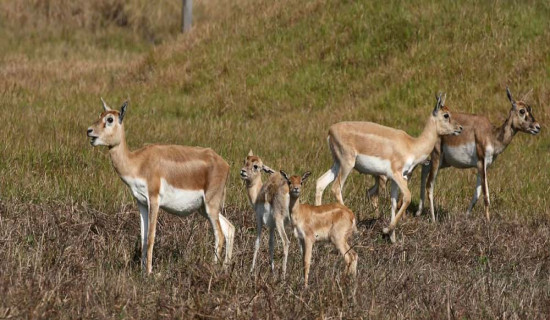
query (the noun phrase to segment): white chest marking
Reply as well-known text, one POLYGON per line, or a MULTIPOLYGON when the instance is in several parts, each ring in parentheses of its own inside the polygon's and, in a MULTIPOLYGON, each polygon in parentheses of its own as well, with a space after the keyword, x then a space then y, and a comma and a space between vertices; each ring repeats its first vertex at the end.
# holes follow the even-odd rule
MULTIPOLYGON (((403 168, 402 175, 405 180, 408 180, 408 175, 412 172, 416 165, 414 162, 414 158, 412 157, 411 157, 407 159, 405 164, 403 168)), ((423 159, 422 161, 424 161, 423 159)))
POLYGON ((494 149, 491 144, 486 147, 485 154, 485 160, 486 166, 489 166, 493 161, 494 149))
POLYGON ((477 159, 476 146, 474 142, 469 143, 457 146, 449 146, 444 144, 442 150, 444 154, 445 160, 447 163, 454 167, 463 168, 476 167, 478 158, 477 159))
POLYGON ((170 213, 178 215, 185 216, 195 212, 199 210, 203 207, 205 194, 203 190, 185 190, 173 187, 163 179, 161 179, 161 185, 159 195, 159 199, 160 207, 170 213))
POLYGON ((121 177, 122 179, 128 186, 131 190, 132 194, 136 200, 138 202, 146 206, 148 205, 148 188, 146 180, 137 178, 127 177, 121 177))
POLYGON ((360 154, 356 156, 355 167, 359 172, 364 173, 370 174, 385 175, 389 177, 393 176, 391 168, 391 164, 389 160, 382 159, 377 157, 360 154))

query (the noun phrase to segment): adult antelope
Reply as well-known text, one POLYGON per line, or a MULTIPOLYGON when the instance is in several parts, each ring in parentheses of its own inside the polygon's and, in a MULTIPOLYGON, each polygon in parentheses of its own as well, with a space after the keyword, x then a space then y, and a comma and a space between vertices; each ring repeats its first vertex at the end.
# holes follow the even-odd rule
POLYGON ((314 206, 300 203, 299 199, 302 186, 312 172, 305 172, 302 177, 296 175, 289 177, 282 169, 280 173, 288 183, 290 196, 290 201, 289 208, 295 237, 299 239, 303 255, 304 277, 304 284, 307 289, 309 272, 311 261, 313 244, 317 241, 327 240, 332 242, 341 253, 346 263, 345 273, 355 276, 356 272, 358 256, 348 243, 348 239, 353 233, 357 231, 355 217, 352 211, 348 208, 340 203, 336 203, 314 206))
POLYGON ((483 189, 485 213, 489 222, 490 218, 489 208, 490 202, 487 174, 487 169, 506 148, 511 142, 516 133, 520 131, 535 135, 539 133, 541 128, 534 118, 531 107, 523 101, 514 101, 510 89, 506 88, 507 97, 512 105, 507 118, 500 127, 494 127, 485 116, 472 114, 454 113, 454 118, 463 125, 464 129, 460 136, 443 136, 432 151, 430 164, 422 167, 421 188, 421 195, 417 215, 421 214, 425 198, 425 190, 428 189, 428 198, 430 202, 430 211, 433 221, 435 221, 433 194, 436 177, 439 169, 453 167, 461 169, 476 168, 478 172, 476 186, 473 197, 467 211, 469 216, 483 189))
POLYGON ((258 251, 260 244, 262 230, 265 223, 269 230, 269 249, 271 270, 274 271, 274 229, 276 228, 283 244, 283 248, 284 256, 283 260, 282 277, 284 278, 286 274, 286 267, 290 243, 284 228, 286 221, 289 221, 289 197, 288 186, 279 173, 276 173, 262 162, 261 158, 253 154, 252 149, 244 161, 244 165, 240 171, 240 175, 246 186, 249 200, 256 214, 257 232, 252 264, 250 272, 254 271, 258 251), (264 185, 261 176, 262 171, 266 172, 271 174, 264 185))
POLYGON ((444 104, 444 99, 441 94, 437 97, 437 102, 420 136, 416 138, 409 136, 406 132, 370 122, 342 122, 332 125, 329 130, 328 142, 334 161, 333 166, 317 180, 316 189, 316 206, 321 204, 322 194, 327 185, 336 180, 331 189, 339 202, 343 205, 342 189, 348 175, 354 168, 361 173, 379 176, 384 175, 392 180, 391 193, 391 221, 389 227, 382 229, 385 234, 391 233, 389 238, 395 243, 395 227, 410 203, 411 197, 407 184, 408 176, 417 164, 424 162, 432 151, 440 136, 452 134, 459 135, 463 127, 452 119, 450 110, 444 104), (403 194, 403 204, 395 215, 399 189, 403 194))
POLYGON ((130 151, 126 143, 123 119, 128 105, 126 100, 119 111, 111 109, 101 98, 104 110, 97 121, 88 128, 87 134, 91 139, 91 146, 108 146, 113 167, 122 180, 130 189, 137 203, 140 213, 141 242, 142 248, 142 268, 148 273, 152 273, 152 258, 159 208, 179 216, 186 216, 197 211, 209 220, 214 231, 215 247, 214 262, 219 260, 225 239, 226 247, 224 263, 231 259, 235 227, 221 214, 225 196, 225 186, 229 173, 229 164, 211 149, 206 148, 171 145, 149 145, 135 151, 130 151))

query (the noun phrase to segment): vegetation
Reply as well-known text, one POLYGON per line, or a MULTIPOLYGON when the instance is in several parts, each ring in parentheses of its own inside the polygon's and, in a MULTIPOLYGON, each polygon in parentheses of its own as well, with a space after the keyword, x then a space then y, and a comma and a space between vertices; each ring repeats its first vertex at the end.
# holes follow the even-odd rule
MULTIPOLYGON (((0 138, 0 287, 5 296, 0 302, 0 317, 59 318, 155 318, 166 317, 311 318, 336 317, 413 318, 547 318, 550 313, 549 257, 550 215, 547 193, 550 189, 548 114, 550 62, 550 3, 543 1, 467 1, 437 2, 301 0, 207 0, 194 2, 194 27, 190 34, 179 35, 179 2, 131 0, 69 1, 7 0, 0 3, 0 138), (471 218, 464 215, 475 184, 475 170, 442 170, 437 178, 436 201, 440 222, 432 225, 427 217, 409 218, 397 228, 399 242, 393 246, 380 237, 381 228, 388 223, 388 200, 378 220, 364 193, 373 180, 354 173, 346 183, 345 202, 363 222, 352 242, 359 255, 358 284, 353 291, 343 277, 341 260, 329 245, 315 247, 308 291, 302 291, 301 260, 295 239, 292 243, 286 282, 269 273, 267 251, 260 252, 259 272, 250 276, 255 222, 238 172, 250 148, 271 167, 293 174, 311 170, 316 178, 332 165, 325 137, 330 124, 343 120, 369 120, 418 134, 434 104, 434 92, 445 91, 451 110, 485 114, 496 124, 503 123, 509 109, 504 86, 509 85, 515 97, 525 96, 543 130, 536 138, 520 133, 489 170, 493 223, 485 224, 480 203, 471 218), (238 228, 234 263, 225 271, 211 263, 212 240, 206 221, 161 215, 154 258, 155 277, 141 277, 137 245, 139 232, 138 212, 129 192, 113 171, 105 149, 91 148, 84 132, 101 110, 100 95, 115 107, 128 98, 131 102, 125 119, 129 146, 134 149, 148 143, 210 146, 230 163, 232 171, 228 187, 227 216, 238 228)), ((410 183, 414 199, 418 198, 419 176, 417 172, 410 183)), ((305 186, 304 200, 313 203, 315 185, 305 186)), ((275 266, 281 266, 279 244, 275 266)), ((326 190, 325 202, 335 199, 326 190)))

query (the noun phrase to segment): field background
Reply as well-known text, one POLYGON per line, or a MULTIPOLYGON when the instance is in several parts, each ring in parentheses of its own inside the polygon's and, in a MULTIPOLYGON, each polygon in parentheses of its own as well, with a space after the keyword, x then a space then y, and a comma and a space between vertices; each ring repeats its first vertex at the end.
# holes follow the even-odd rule
MULTIPOLYGON (((406 1, 258 0, 194 0, 194 26, 190 34, 180 35, 180 1, 112 0, 86 1, 7 0, 0 2, 0 270, 0 318, 330 318, 548 318, 550 314, 550 182, 549 137, 550 3, 546 1, 406 1), (481 199, 470 218, 464 215, 475 185, 475 171, 451 169, 440 171, 436 187, 437 224, 430 224, 427 214, 417 218, 408 215, 397 228, 398 244, 391 245, 381 237, 381 229, 389 222, 387 195, 383 200, 383 213, 378 220, 364 193, 373 180, 355 173, 347 181, 344 198, 362 222, 352 241, 359 255, 358 280, 354 290, 342 275, 342 260, 330 245, 318 244, 315 248, 309 291, 302 290, 301 258, 293 237, 286 281, 268 271, 267 236, 264 241, 256 274, 249 274, 255 231, 254 217, 238 174, 244 156, 252 148, 271 167, 298 174, 310 169, 316 179, 332 165, 326 141, 328 126, 342 120, 369 120, 419 135, 434 104, 434 92, 447 91, 447 104, 452 110, 484 114, 497 126, 504 121, 510 107, 504 90, 508 84, 517 99, 526 98, 543 130, 535 137, 520 133, 489 171, 493 223, 484 223, 481 199), (116 108, 127 98, 131 101, 125 121, 129 146, 133 149, 149 143, 210 146, 231 164, 226 214, 237 228, 234 258, 227 271, 211 263, 213 239, 207 222, 200 218, 182 219, 161 213, 154 256, 154 276, 142 277, 140 267, 138 211, 129 192, 112 168, 105 148, 91 148, 85 132, 101 110, 100 96, 116 108)), ((411 180, 414 210, 418 201, 419 171, 411 180)), ((314 201, 314 178, 305 188, 305 201, 314 201)), ((276 270, 280 270, 281 246, 276 244, 276 270)), ((334 199, 327 188, 324 201, 334 199)))

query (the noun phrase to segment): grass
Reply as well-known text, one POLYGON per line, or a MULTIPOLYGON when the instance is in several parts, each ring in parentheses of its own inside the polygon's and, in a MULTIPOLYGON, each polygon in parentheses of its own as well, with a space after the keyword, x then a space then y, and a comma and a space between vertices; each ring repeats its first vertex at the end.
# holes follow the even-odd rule
MULTIPOLYGON (((1 94, 0 135, 5 138, 0 147, 0 251, 2 255, 0 283, 7 297, 0 303, 0 317, 62 318, 66 317, 151 318, 176 316, 191 317, 287 318, 294 313, 297 317, 490 318, 546 318, 550 312, 548 278, 549 204, 546 195, 550 189, 548 124, 549 24, 550 5, 543 1, 384 2, 314 0, 256 1, 196 1, 193 31, 180 36, 178 3, 150 4, 144 1, 52 2, 11 0, 0 3, 0 90, 1 94), (504 89, 508 84, 516 97, 526 96, 544 130, 536 137, 519 134, 489 170, 493 223, 485 225, 480 203, 470 219, 464 215, 476 180, 473 171, 442 170, 437 178, 436 203, 442 222, 432 226, 426 216, 409 219, 398 227, 399 244, 391 246, 379 237, 388 215, 360 227, 360 234, 354 238, 360 258, 357 290, 354 295, 340 276, 341 262, 331 247, 321 245, 315 250, 310 291, 301 291, 300 256, 293 240, 287 282, 267 272, 267 253, 262 250, 258 274, 248 275, 256 225, 237 171, 250 147, 270 166, 297 174, 310 169, 316 178, 329 168, 331 161, 325 138, 329 125, 342 120, 370 120, 418 135, 434 103, 434 92, 446 90, 451 110, 485 114, 497 125, 503 121, 509 109, 504 89), (236 258, 226 272, 211 264, 212 240, 205 221, 162 216, 154 259, 155 277, 143 278, 139 271, 137 207, 111 166, 105 149, 91 149, 84 133, 101 109, 100 95, 113 105, 131 99, 125 126, 131 149, 150 143, 210 146, 229 162, 232 169, 228 189, 228 217, 237 227, 236 258)), ((375 217, 363 192, 373 181, 353 173, 346 185, 345 202, 364 221, 375 217)), ((410 183, 414 199, 418 199, 418 172, 410 183)), ((306 201, 313 202, 314 182, 305 187, 306 201)))

